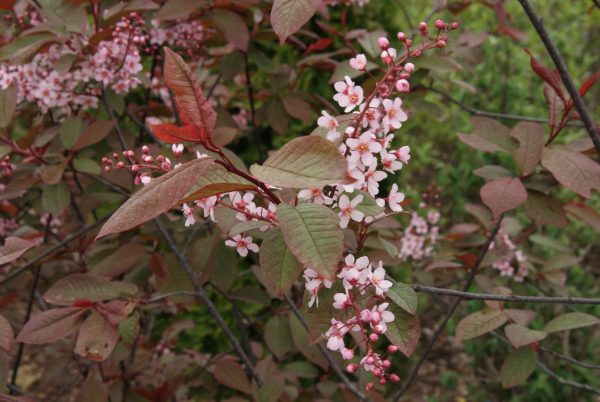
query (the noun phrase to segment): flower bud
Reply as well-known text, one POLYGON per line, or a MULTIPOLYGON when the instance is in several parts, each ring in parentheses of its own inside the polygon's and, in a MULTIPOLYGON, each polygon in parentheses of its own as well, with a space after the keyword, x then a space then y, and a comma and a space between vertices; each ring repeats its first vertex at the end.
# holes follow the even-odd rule
POLYGON ((388 49, 389 47, 389 42, 387 38, 385 37, 380 37, 378 40, 378 44, 381 49, 384 50, 388 49))
POLYGON ((396 383, 400 381, 399 375, 398 377, 396 374, 391 374, 389 377, 391 381, 396 383))
POLYGON ((405 79, 401 79, 396 82, 396 89, 400 92, 404 93, 408 93, 410 90, 410 86, 409 82, 405 79))
POLYGON ((428 29, 428 27, 426 23, 422 21, 418 25, 419 30, 423 31, 421 32, 426 32, 428 29))
POLYGON ((359 366, 356 364, 349 364, 346 368, 347 372, 352 373, 356 372, 359 366))
POLYGON ((404 41, 406 38, 406 36, 404 32, 399 32, 397 33, 397 37, 400 41, 404 41))
POLYGON ((382 364, 384 368, 389 368, 391 366, 391 362, 387 359, 382 361, 382 364))
POLYGON ((146 154, 150 152, 150 150, 148 146, 144 145, 143 147, 142 145, 142 153, 146 154))
POLYGON ((381 379, 380 377, 379 384, 384 385, 385 385, 387 381, 386 380, 386 379, 382 377, 381 379))
POLYGON ((413 72, 415 68, 414 64, 409 62, 404 65, 404 71, 405 71, 410 74, 411 73, 413 72))
POLYGON ((376 342, 378 339, 378 335, 374 333, 373 333, 369 335, 369 340, 372 342, 376 342))
POLYGON ((450 25, 451 29, 453 29, 454 30, 459 28, 459 24, 456 22, 452 22, 450 25))
POLYGON ((374 387, 374 383, 372 382, 368 383, 367 383, 365 387, 365 390, 368 391, 372 390, 374 387))
POLYGON ((398 347, 394 345, 389 345, 387 349, 388 353, 394 353, 398 351, 398 347))

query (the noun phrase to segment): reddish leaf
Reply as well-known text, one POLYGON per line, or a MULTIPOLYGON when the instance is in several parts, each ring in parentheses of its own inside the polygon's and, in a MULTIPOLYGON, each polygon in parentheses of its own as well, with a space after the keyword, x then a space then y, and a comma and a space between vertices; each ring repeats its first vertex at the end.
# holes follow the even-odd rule
POLYGON ((524 205, 524 211, 529 217, 535 220, 538 225, 552 225, 562 227, 566 226, 568 222, 562 203, 557 199, 538 191, 532 190, 528 190, 528 198, 524 205))
POLYGON ((96 309, 103 317, 107 321, 112 325, 117 325, 123 320, 129 316, 135 308, 135 303, 129 301, 119 300, 114 300, 107 303, 100 303, 96 304, 96 309))
POLYGON ((204 129, 194 125, 188 125, 183 127, 179 127, 172 124, 158 124, 149 126, 154 136, 159 140, 166 143, 198 142, 200 142, 207 137, 206 133, 204 129))
POLYGON ((201 136, 198 140, 204 140, 206 136, 210 136, 216 124, 216 113, 211 105, 204 96, 200 85, 193 71, 184 61, 179 55, 168 48, 164 47, 165 56, 164 67, 164 77, 166 85, 174 92, 176 105, 185 126, 190 125, 194 125, 202 129, 197 133, 201 136))
POLYGON ((92 302, 114 299, 124 296, 129 296, 137 293, 137 286, 131 283, 116 281, 111 281, 107 278, 89 274, 76 273, 67 276, 57 281, 44 293, 43 297, 47 302, 58 305, 71 305, 76 302, 82 300, 86 300, 92 302))
POLYGON ((551 172, 554 177, 563 185, 568 188, 586 198, 590 198, 592 189, 600 190, 600 165, 588 157, 565 146, 554 146, 544 150, 542 161, 542 165, 551 172))
POLYGON ((231 44, 243 52, 247 52, 250 35, 249 36, 248 28, 242 17, 236 13, 225 9, 216 9, 209 14, 209 17, 219 30, 231 44))
POLYGON ((114 122, 106 120, 96 120, 84 129, 80 134, 77 140, 71 149, 74 151, 79 150, 99 142, 105 138, 112 130, 114 126, 114 122))
POLYGON ((32 317, 25 325, 15 341, 31 344, 45 344, 55 342, 71 334, 77 327, 81 317, 87 309, 75 307, 60 308, 47 310, 32 317))
POLYGON ((388 324, 388 328, 385 334, 390 341, 399 348, 399 349, 405 356, 410 357, 414 351, 420 337, 421 331, 420 322, 418 316, 409 313, 394 304, 390 304, 390 309, 393 313, 395 317, 394 321, 388 324))
POLYGON ((153 180, 136 193, 119 208, 103 226, 96 238, 97 239, 107 235, 121 232, 137 226, 167 211, 177 204, 203 174, 208 167, 214 162, 214 158, 204 158, 191 161, 153 180))
POLYGON ((334 41, 330 38, 321 38, 316 41, 310 45, 308 47, 305 52, 305 56, 315 52, 321 51, 327 48, 334 41))
POLYGON ((279 38, 282 45, 288 37, 300 29, 314 14, 321 3, 321 0, 274 0, 270 17, 273 29, 279 38))
POLYGON ((88 270, 95 275, 113 278, 123 274, 127 272, 135 266, 141 260, 148 255, 148 252, 144 246, 138 243, 126 243, 114 252, 104 258, 97 264, 88 270))
POLYGON ((579 91, 581 96, 583 97, 595 83, 598 78, 600 78, 600 70, 599 70, 593 74, 582 84, 580 89, 579 91))
POLYGON ((220 383, 226 386, 240 391, 247 394, 251 394, 252 391, 251 384, 242 366, 235 360, 228 358, 221 358, 215 365, 214 378, 220 383))
POLYGON ((502 178, 500 179, 489 182, 481 188, 480 194, 483 202, 487 206, 492 210, 495 220, 504 212, 514 209, 527 200, 527 192, 520 179, 516 178, 502 178))
POLYGON ((152 273, 160 280, 166 283, 167 277, 167 270, 166 263, 164 257, 160 254, 155 252, 151 254, 149 263, 149 267, 152 273))
POLYGON ((564 103, 561 100, 552 86, 544 82, 543 87, 543 93, 546 100, 548 106, 549 118, 549 123, 551 127, 556 127, 559 123, 562 114, 565 107, 564 103))
POLYGON ((535 73, 539 76, 553 88, 565 105, 567 104, 567 99, 564 94, 561 87, 561 83, 560 76, 556 70, 552 70, 539 61, 528 49, 524 50, 530 55, 530 62, 531 66, 535 73))
POLYGON ((511 343, 515 348, 519 348, 542 340, 547 336, 547 332, 533 330, 521 325, 517 324, 510 324, 505 327, 505 333, 507 337, 511 343))
POLYGON ((5 264, 12 261, 17 259, 20 257, 31 248, 35 246, 35 243, 18 237, 10 236, 5 239, 4 246, 0 248, 0 265, 5 264))
POLYGON ((537 123, 527 122, 519 122, 511 131, 511 136, 519 141, 519 147, 512 152, 513 158, 521 174, 525 176, 532 174, 540 161, 544 144, 544 130, 543 126, 537 123))
POLYGON ((600 213, 594 209, 584 204, 568 204, 565 208, 568 212, 576 217, 591 227, 595 230, 600 233, 600 213))
POLYGON ((462 341, 474 338, 492 331, 501 326, 508 321, 508 317, 501 311, 497 310, 483 310, 471 314, 463 318, 457 325, 455 335, 457 341, 462 341))
POLYGON ((113 350, 119 338, 118 329, 105 320, 99 313, 93 311, 91 315, 85 320, 81 326, 77 339, 75 350, 78 354, 91 360, 98 361, 103 361, 108 357, 113 350))

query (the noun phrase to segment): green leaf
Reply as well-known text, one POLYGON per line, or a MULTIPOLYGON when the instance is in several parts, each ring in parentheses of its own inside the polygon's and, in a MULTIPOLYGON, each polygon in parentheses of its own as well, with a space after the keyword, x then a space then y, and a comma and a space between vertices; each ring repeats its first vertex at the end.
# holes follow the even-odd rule
POLYGON ((410 314, 415 315, 417 310, 418 302, 418 298, 416 293, 411 286, 400 282, 396 282, 388 291, 386 295, 388 296, 391 301, 404 310, 410 314))
POLYGON ((273 3, 270 19, 274 30, 279 38, 281 45, 285 42, 287 38, 298 30, 314 15, 322 0, 275 0, 273 3))
POLYGON ((501 326, 508 321, 508 317, 501 311, 497 310, 482 310, 469 315, 463 318, 457 325, 455 335, 457 341, 463 341, 474 338, 492 331, 501 326))
POLYGON ((535 369, 537 362, 537 353, 529 347, 524 347, 512 351, 507 357, 503 363, 500 372, 502 384, 504 388, 509 388, 523 384, 529 377, 535 369))
POLYGON ((563 205, 558 199, 534 190, 528 190, 528 197, 523 206, 525 213, 539 225, 550 225, 562 227, 566 226, 568 222, 563 205))
POLYGON ((385 333, 386 337, 395 345, 396 345, 405 356, 410 357, 414 351, 420 337, 421 331, 420 322, 418 317, 409 313, 393 304, 389 307, 395 317, 394 321, 387 324, 387 330, 385 333))
POLYGON ((545 332, 550 333, 569 330, 587 326, 595 325, 600 323, 600 319, 594 316, 585 313, 577 312, 563 314, 553 319, 545 325, 544 330, 545 332))
POLYGON ((398 256, 398 251, 396 246, 386 239, 380 235, 379 237, 378 235, 378 240, 390 257, 395 258, 399 257, 398 256))
POLYGON ((77 327, 82 316, 88 309, 77 307, 67 307, 65 308, 50 309, 35 315, 26 323, 17 337, 16 342, 21 342, 29 344, 45 344, 52 343, 64 338, 72 333, 77 327))
POLYGON ((153 179, 130 198, 119 208, 103 226, 96 238, 97 239, 107 235, 121 232, 130 229, 158 216, 179 204, 181 199, 199 179, 210 165, 214 162, 214 158, 203 158, 190 161, 171 171, 157 178, 153 179))
POLYGON ((0 349, 1 349, 8 353, 11 351, 12 346, 14 342, 14 334, 9 322, 4 316, 0 315, 0 349))
POLYGON ((317 136, 305 136, 290 141, 265 161, 263 165, 252 165, 250 169, 253 175, 265 182, 275 186, 287 188, 318 188, 326 185, 337 184, 349 184, 355 180, 349 176, 347 161, 340 153, 338 149, 332 142, 317 136))
POLYGON ((216 9, 209 14, 209 17, 218 29, 232 45, 243 52, 247 52, 250 35, 249 36, 248 28, 241 16, 234 12, 224 9, 216 9))
POLYGON ((16 82, 14 82, 4 90, 0 90, 0 128, 7 128, 11 122, 16 108, 17 98, 17 86, 16 82))
POLYGON ((518 178, 501 178, 487 183, 481 188, 480 193, 483 203, 491 209, 496 219, 504 212, 514 209, 527 200, 527 192, 520 179, 518 178))
POLYGON ((66 149, 71 149, 76 143, 83 128, 83 123, 81 115, 75 116, 67 117, 61 126, 60 131, 60 138, 63 145, 66 149))
POLYGON ((298 278, 303 269, 303 267, 286 245, 282 232, 279 230, 271 230, 263 241, 259 253, 260 267, 263 274, 264 282, 269 291, 281 298, 291 287, 298 278))
POLYGON ((18 237, 10 236, 5 238, 4 245, 0 247, 0 265, 8 263, 17 259, 30 249, 36 245, 34 242, 24 239, 18 237))
POLYGON ((91 315, 85 319, 78 333, 75 350, 80 356, 96 361, 102 361, 106 360, 116 346, 119 336, 118 327, 110 324, 96 311, 92 311, 91 315))
POLYGON ((235 389, 247 394, 252 394, 252 387, 243 367, 236 361, 229 358, 225 357, 218 360, 215 365, 214 378, 220 383, 230 388, 235 389))
POLYGON ((358 190, 354 192, 352 195, 353 198, 357 193, 363 196, 363 201, 362 199, 361 203, 355 208, 366 215, 364 216, 376 216, 384 212, 384 208, 380 207, 376 202, 375 198, 367 192, 358 190))
POLYGON ((80 172, 93 174, 98 176, 102 171, 98 163, 94 160, 90 158, 78 157, 73 160, 73 166, 76 170, 80 172))
POLYGON ((264 338, 268 347, 271 351, 278 359, 282 359, 286 353, 293 349, 293 343, 288 320, 282 316, 274 316, 266 323, 264 331, 264 338))
POLYGON ((89 274, 76 273, 67 276, 55 282, 43 295, 44 300, 51 304, 68 306, 79 300, 84 300, 94 302, 119 298, 125 296, 131 296, 138 292, 137 286, 131 283, 123 282, 111 281, 107 278, 89 274))
POLYGON ((42 197, 42 205, 45 210, 55 216, 60 215, 65 208, 69 205, 71 198, 66 182, 62 181, 54 185, 46 185, 43 190, 42 197))
POLYGON ((505 333, 507 337, 511 343, 515 348, 519 348, 542 340, 546 338, 547 333, 543 331, 538 331, 530 329, 522 325, 516 324, 510 324, 505 327, 505 333))
POLYGON ((332 210, 322 205, 312 204, 303 204, 293 207, 283 203, 278 206, 277 215, 282 233, 286 243, 293 254, 303 265, 311 268, 326 278, 333 279, 338 269, 338 263, 342 256, 343 248, 343 233, 339 226, 339 218, 332 210))
POLYGON ((552 250, 556 250, 561 252, 568 253, 573 252, 568 246, 553 238, 546 236, 538 234, 534 234, 529 237, 529 240, 533 243, 546 247, 552 250))
POLYGON ((600 192, 600 165, 588 157, 580 153, 563 146, 558 145, 545 149, 542 158, 542 165, 552 173, 556 180, 566 187, 586 198, 590 198, 592 188, 600 192))
POLYGON ((524 122, 520 122, 512 129, 510 135, 519 141, 519 147, 512 151, 512 155, 519 170, 522 175, 526 176, 532 173, 540 161, 544 145, 544 128, 540 123, 524 122))

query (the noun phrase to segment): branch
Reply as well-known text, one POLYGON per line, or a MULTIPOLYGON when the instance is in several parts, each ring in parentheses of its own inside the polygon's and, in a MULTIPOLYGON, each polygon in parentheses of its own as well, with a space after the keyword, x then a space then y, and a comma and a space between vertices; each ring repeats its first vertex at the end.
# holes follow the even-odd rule
POLYGON ((570 95, 588 133, 598 153, 600 154, 600 133, 585 104, 569 73, 566 65, 556 46, 551 39, 543 25, 542 21, 533 8, 528 0, 518 0, 536 30, 560 74, 562 81, 570 95))
POLYGON ((69 243, 104 223, 107 220, 109 216, 107 216, 77 231, 63 240, 45 251, 22 266, 12 271, 6 276, 0 280, 0 286, 4 284, 28 269, 34 266, 47 257, 53 254, 57 250, 63 247, 69 243))
MULTIPOLYGON (((408 389, 416 377, 423 363, 425 362, 435 343, 462 300, 461 298, 457 298, 452 304, 449 310, 444 317, 426 346, 425 351, 411 371, 401 388, 393 395, 392 400, 397 402, 408 389)), ((463 288, 464 293, 468 290, 472 283, 476 274, 494 239, 501 225, 504 215, 503 213, 498 219, 490 234, 489 234, 471 271, 463 288)))
POLYGON ((527 296, 521 295, 506 295, 486 294, 474 293, 443 288, 419 285, 412 285, 412 288, 417 292, 432 294, 452 296, 457 297, 463 300, 487 300, 509 302, 529 302, 538 303, 561 304, 575 304, 600 305, 600 299, 596 298, 566 297, 527 296))
POLYGON ((194 295, 197 298, 204 304, 212 318, 214 319, 225 334, 228 340, 245 365, 248 373, 260 388, 263 383, 249 357, 246 353, 233 333, 220 314, 196 276, 188 260, 178 249, 173 239, 159 219, 155 217, 154 223, 171 250, 176 256, 181 265, 184 269, 195 290, 194 295))
MULTIPOLYGON (((424 88, 441 95, 448 100, 458 106, 462 109, 476 116, 480 116, 494 118, 509 120, 536 122, 549 124, 549 119, 541 117, 534 117, 510 114, 501 113, 484 111, 467 105, 443 91, 431 86, 421 86, 424 88)), ((569 126, 584 126, 580 121, 570 121, 566 123, 569 126)))
MULTIPOLYGON (((345 374, 337 362, 333 358, 329 352, 321 343, 317 343, 316 345, 329 363, 333 370, 349 390, 362 401, 369 401, 369 398, 356 388, 350 380, 345 374)), ((294 315, 299 321, 305 330, 308 331, 308 325, 304 318, 294 303, 288 295, 284 294, 285 301, 292 311, 294 315)))
POLYGON ((251 77, 249 67, 248 53, 244 54, 245 71, 247 90, 249 101, 251 114, 252 130, 254 134, 258 153, 261 164, 265 160, 265 156, 262 147, 260 135, 256 122, 256 115, 254 99, 253 90, 253 86, 251 81, 251 77))
POLYGON ((592 364, 580 361, 573 358, 567 355, 553 350, 541 345, 540 350, 553 355, 560 359, 564 360, 572 364, 586 368, 591 369, 598 370, 600 369, 600 365, 596 364, 592 364))
POLYGON ((537 366, 539 367, 549 375, 559 382, 560 384, 565 385, 584 390, 592 392, 600 395, 600 389, 595 388, 588 385, 565 379, 565 378, 561 377, 549 368, 544 364, 538 361, 537 366))

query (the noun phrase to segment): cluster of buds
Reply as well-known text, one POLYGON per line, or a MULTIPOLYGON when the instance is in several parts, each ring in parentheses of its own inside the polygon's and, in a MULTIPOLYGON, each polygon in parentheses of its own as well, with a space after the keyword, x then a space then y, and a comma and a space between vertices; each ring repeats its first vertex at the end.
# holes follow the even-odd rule
MULTIPOLYGON (((163 173, 167 172, 179 166, 179 164, 174 165, 169 158, 161 154, 154 156, 148 146, 145 145, 141 147, 138 155, 132 150, 124 150, 121 154, 114 152, 111 157, 103 157, 102 162, 105 172, 107 173, 115 169, 127 169, 135 174, 134 183, 137 185, 142 184, 146 185, 151 181, 153 172, 163 173)), ((178 158, 182 153, 184 148, 182 144, 174 144, 172 148, 174 155, 178 158)))
POLYGON ((509 234, 500 229, 495 239, 490 245, 489 249, 496 249, 501 256, 501 257, 492 264, 492 267, 498 270, 501 276, 511 277, 517 282, 523 282, 528 273, 527 257, 523 253, 511 239, 509 234))
POLYGON ((0 160, 0 170, 4 173, 2 174, 6 176, 10 176, 12 175, 14 170, 14 166, 10 161, 10 155, 4 155, 0 160))

